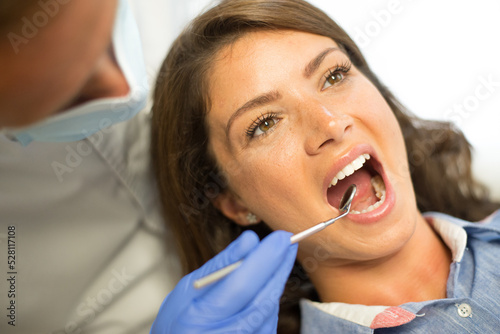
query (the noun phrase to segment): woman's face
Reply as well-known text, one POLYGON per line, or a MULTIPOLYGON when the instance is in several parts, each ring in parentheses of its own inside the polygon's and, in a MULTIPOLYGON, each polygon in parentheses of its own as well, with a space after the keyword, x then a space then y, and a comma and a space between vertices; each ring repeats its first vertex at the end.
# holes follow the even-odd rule
POLYGON ((247 34, 218 54, 208 77, 211 108, 207 116, 210 148, 220 167, 228 175, 230 191, 219 196, 215 203, 226 216, 241 224, 247 224, 245 216, 249 210, 275 230, 285 230, 295 233, 338 215, 340 198, 350 184, 355 183, 358 189, 351 208, 359 213, 352 213, 321 232, 300 242, 298 260, 320 256, 324 259, 334 259, 339 263, 377 259, 395 253, 409 240, 415 228, 418 214, 407 163, 403 138, 398 124, 390 108, 374 85, 351 63, 348 57, 333 40, 326 37, 293 31, 268 32, 262 31, 247 34))

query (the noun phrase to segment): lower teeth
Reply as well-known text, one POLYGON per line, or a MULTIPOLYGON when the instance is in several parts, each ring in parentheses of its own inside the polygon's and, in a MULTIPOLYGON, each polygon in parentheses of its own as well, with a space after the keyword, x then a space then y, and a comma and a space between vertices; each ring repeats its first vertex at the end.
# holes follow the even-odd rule
POLYGON ((355 210, 351 210, 350 213, 353 214, 361 214, 369 212, 374 210, 380 206, 385 200, 386 196, 386 191, 384 182, 380 175, 375 176, 371 178, 371 183, 374 190, 376 197, 380 200, 365 209, 360 212, 355 210))

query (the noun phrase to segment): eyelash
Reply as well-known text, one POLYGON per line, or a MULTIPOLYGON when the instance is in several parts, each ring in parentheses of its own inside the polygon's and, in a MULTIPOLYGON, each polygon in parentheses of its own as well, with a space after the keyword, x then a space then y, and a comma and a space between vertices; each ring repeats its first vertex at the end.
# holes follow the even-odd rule
MULTIPOLYGON (((278 118, 278 114, 276 113, 270 113, 266 115, 262 114, 255 120, 252 123, 247 129, 245 132, 248 138, 252 139, 253 138, 258 127, 263 123, 269 120, 273 119, 278 118)), ((267 132, 266 132, 259 136, 261 136, 267 134, 267 132)))
POLYGON ((329 70, 324 77, 325 79, 323 86, 329 78, 333 76, 337 73, 340 72, 344 74, 347 74, 350 70, 352 66, 352 63, 348 61, 345 61, 345 62, 339 65, 338 65, 333 69, 329 69, 329 70))

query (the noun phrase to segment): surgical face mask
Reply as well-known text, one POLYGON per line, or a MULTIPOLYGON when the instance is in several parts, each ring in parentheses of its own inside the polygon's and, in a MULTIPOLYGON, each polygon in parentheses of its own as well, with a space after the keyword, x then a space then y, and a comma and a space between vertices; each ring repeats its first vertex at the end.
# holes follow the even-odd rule
POLYGON ((18 141, 25 146, 33 141, 46 142, 68 142, 80 140, 90 136, 95 133, 114 124, 130 119, 145 107, 149 90, 139 34, 133 15, 126 0, 120 0, 112 37, 113 48, 117 62, 127 81, 130 90, 128 96, 97 99, 70 109, 32 126, 21 129, 5 129, 1 132, 18 141))

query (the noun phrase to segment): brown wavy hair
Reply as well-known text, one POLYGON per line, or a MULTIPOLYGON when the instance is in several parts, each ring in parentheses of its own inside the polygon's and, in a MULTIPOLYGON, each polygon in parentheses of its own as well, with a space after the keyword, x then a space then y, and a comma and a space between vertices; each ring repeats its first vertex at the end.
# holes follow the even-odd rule
MULTIPOLYGON (((176 239, 183 267, 186 273, 196 269, 223 249, 245 229, 228 220, 212 204, 212 200, 219 194, 227 190, 227 182, 208 150, 208 133, 205 118, 210 109, 207 76, 215 56, 224 47, 230 45, 247 33, 259 30, 295 30, 329 37, 345 50, 352 62, 378 89, 395 114, 404 135, 418 207, 421 212, 438 211, 471 221, 480 220, 500 206, 488 199, 486 189, 473 179, 471 171, 471 148, 464 135, 451 124, 446 122, 425 121, 416 117, 406 110, 372 72, 359 49, 345 31, 323 12, 305 1, 297 0, 230 0, 221 2, 196 18, 180 35, 173 44, 163 64, 155 86, 152 127, 152 156, 165 218, 176 239)), ((300 327, 299 298, 306 297, 316 299, 314 289, 298 263, 296 263, 281 301, 279 323, 279 333, 298 333, 300 327)), ((264 223, 253 228, 262 238, 271 231, 264 223)))

